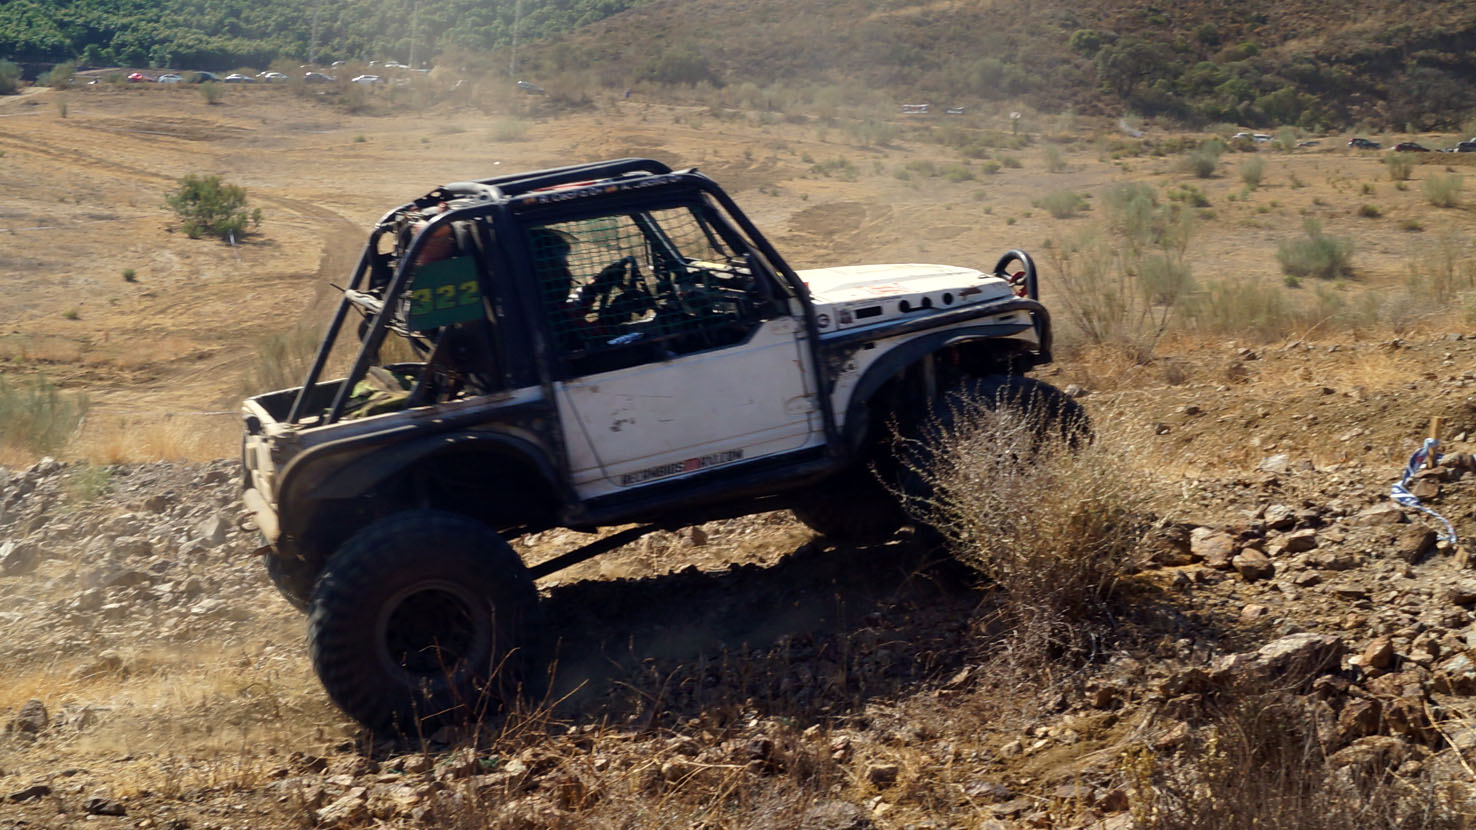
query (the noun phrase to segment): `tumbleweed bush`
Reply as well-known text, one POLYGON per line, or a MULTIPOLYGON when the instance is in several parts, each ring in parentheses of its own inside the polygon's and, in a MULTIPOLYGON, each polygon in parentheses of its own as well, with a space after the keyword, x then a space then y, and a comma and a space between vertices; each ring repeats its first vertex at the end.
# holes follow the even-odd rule
POLYGON ((993 581, 1000 590, 1000 613, 1019 654, 1045 657, 1088 648, 1097 625, 1109 619, 1121 581, 1131 571, 1152 507, 1152 487, 1137 471, 1136 453, 1123 436, 1136 432, 1114 427, 1115 415, 1098 425, 1096 438, 1087 438, 1084 424, 1063 423, 1037 401, 1000 397, 996 399, 961 398, 952 402, 950 412, 936 414, 929 433, 913 446, 927 451, 907 454, 928 494, 915 508, 961 561, 993 581))

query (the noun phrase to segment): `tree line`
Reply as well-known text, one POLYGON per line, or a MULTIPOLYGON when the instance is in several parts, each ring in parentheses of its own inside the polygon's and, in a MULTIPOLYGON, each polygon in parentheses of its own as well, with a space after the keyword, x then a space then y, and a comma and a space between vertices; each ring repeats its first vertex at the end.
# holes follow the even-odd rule
POLYGON ((0 58, 29 63, 76 61, 93 66, 111 65, 223 69, 244 66, 267 66, 276 58, 319 61, 376 59, 420 62, 451 47, 473 53, 509 46, 515 36, 531 40, 555 35, 620 12, 641 0, 435 0, 99 0, 6 0, 0 4, 0 58))

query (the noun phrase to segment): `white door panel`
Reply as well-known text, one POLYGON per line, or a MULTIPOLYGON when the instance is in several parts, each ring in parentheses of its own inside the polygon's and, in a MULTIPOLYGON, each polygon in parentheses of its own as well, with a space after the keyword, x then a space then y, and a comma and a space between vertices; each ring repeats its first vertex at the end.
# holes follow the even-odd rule
POLYGON ((559 383, 557 395, 575 487, 586 498, 713 468, 799 449, 819 438, 817 403, 797 323, 792 317, 766 321, 747 343, 559 383))

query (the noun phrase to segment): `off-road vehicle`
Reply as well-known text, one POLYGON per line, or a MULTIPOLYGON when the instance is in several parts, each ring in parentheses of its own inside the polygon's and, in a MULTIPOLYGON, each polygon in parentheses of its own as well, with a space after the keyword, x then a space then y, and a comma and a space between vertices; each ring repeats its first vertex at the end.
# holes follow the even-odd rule
POLYGON ((415 719, 498 706, 527 675, 538 632, 536 579, 659 529, 787 507, 816 531, 842 541, 884 537, 907 521, 898 499, 921 485, 890 449, 897 435, 913 435, 934 405, 964 393, 1037 399, 1058 416, 1078 415, 1076 403, 1023 373, 1051 360, 1051 327, 1030 256, 1011 249, 990 272, 940 265, 868 265, 793 271, 718 184, 695 170, 674 171, 655 160, 629 159, 449 184, 390 211, 375 226, 302 386, 255 396, 244 403, 243 496, 265 538, 265 568, 286 599, 308 613, 313 665, 337 705, 365 724, 406 728, 415 719), (558 526, 584 531, 633 525, 530 569, 507 543, 520 535, 558 526))

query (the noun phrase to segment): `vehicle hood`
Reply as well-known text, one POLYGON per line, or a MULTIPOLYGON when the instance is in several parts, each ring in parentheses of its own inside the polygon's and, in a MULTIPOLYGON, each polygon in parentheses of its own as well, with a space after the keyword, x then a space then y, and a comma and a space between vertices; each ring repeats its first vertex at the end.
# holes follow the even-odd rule
POLYGON ((1010 285, 1002 279, 972 268, 926 264, 888 264, 835 267, 797 271, 797 275, 808 287, 817 312, 817 321, 822 331, 833 331, 890 320, 926 309, 941 310, 1001 300, 1014 295, 1010 285))

